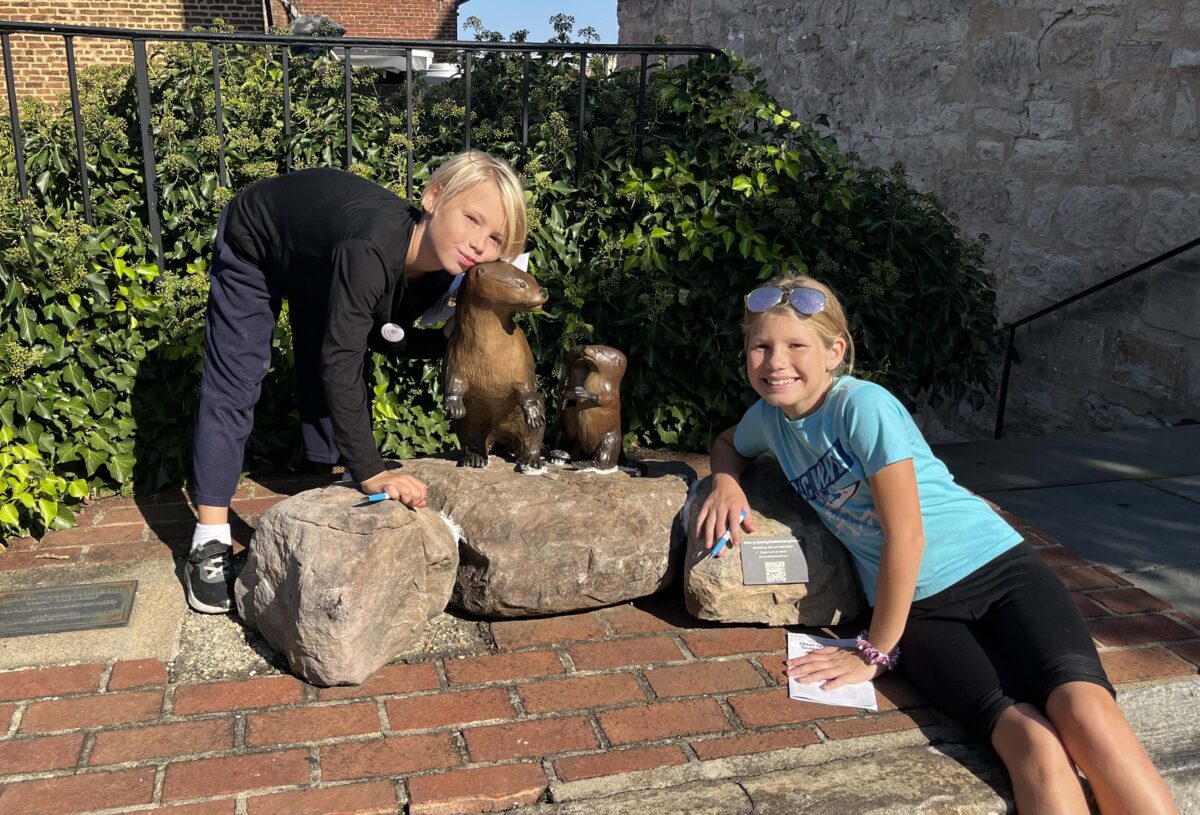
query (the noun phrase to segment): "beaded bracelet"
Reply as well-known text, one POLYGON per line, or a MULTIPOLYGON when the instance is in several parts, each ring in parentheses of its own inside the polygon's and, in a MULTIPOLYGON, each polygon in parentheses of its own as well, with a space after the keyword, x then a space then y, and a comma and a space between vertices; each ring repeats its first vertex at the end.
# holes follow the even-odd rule
POLYGON ((885 654, 880 651, 867 640, 867 631, 863 630, 856 638, 856 647, 858 651, 862 652, 868 664, 882 666, 887 670, 892 670, 897 667, 900 657, 900 646, 895 647, 890 654, 885 654))

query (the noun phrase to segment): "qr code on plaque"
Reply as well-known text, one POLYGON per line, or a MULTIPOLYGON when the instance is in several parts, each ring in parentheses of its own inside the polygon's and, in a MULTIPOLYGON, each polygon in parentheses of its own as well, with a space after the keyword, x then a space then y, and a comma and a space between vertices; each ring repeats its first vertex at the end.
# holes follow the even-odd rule
POLYGON ((764 561, 764 574, 766 582, 781 582, 786 580, 786 561, 764 561))

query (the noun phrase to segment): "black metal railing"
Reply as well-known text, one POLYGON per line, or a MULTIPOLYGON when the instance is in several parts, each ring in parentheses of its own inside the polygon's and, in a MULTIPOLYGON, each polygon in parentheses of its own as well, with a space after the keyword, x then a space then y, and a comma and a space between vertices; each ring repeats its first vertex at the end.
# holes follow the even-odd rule
POLYGON ((1007 335, 1005 352, 997 403, 997 412, 994 436, 997 440, 1002 438, 1009 379, 1016 352, 1015 345, 1016 329, 1033 322, 1066 306, 1088 297, 1199 246, 1200 238, 1196 238, 1059 301, 1038 311, 1000 327, 995 333, 1007 335))
POLYGON ((407 155, 407 197, 412 198, 413 140, 413 54, 416 49, 461 52, 464 56, 461 66, 465 102, 463 149, 471 147, 471 79, 473 54, 480 52, 503 52, 523 55, 521 146, 522 162, 529 147, 529 64, 534 54, 579 55, 579 99, 575 167, 577 187, 582 175, 589 57, 599 55, 640 56, 636 141, 639 156, 644 141, 646 89, 650 57, 712 56, 720 50, 702 45, 497 42, 294 36, 268 34, 166 31, 71 26, 0 21, 0 33, 19 193, 24 199, 29 193, 10 39, 13 34, 51 35, 63 38, 85 221, 92 225, 92 205, 84 147, 84 127, 81 114, 74 46, 74 37, 128 41, 133 51, 148 222, 160 270, 165 267, 158 197, 147 51, 148 41, 208 43, 212 51, 216 133, 218 137, 218 175, 223 186, 227 183, 219 46, 258 44, 280 49, 283 121, 284 166, 292 170, 291 140, 292 126, 290 55, 292 47, 335 49, 341 51, 344 65, 345 143, 344 167, 349 168, 354 158, 352 126, 353 100, 351 55, 354 48, 383 48, 405 54, 405 67, 407 155))

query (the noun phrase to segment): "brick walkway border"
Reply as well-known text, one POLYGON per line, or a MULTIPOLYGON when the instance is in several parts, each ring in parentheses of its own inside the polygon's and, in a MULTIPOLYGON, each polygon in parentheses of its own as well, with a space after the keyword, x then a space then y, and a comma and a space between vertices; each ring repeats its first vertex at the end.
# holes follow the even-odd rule
MULTIPOLYGON (((413 815, 492 811, 542 800, 550 784, 937 725, 945 719, 899 676, 886 676, 879 683, 880 713, 789 701, 781 677, 785 636, 780 630, 748 626, 713 626, 689 618, 676 600, 660 597, 587 613, 490 624, 496 654, 388 665, 361 687, 318 689, 287 675, 205 683, 171 683, 168 666, 153 660, 0 671, 0 812, 72 813, 96 810, 183 815, 393 813, 407 806, 413 815)), ((1093 565, 1013 516, 1002 513, 1031 542, 1068 587, 1093 632, 1109 675, 1119 685, 1195 675, 1200 669, 1200 624, 1106 569, 1093 565)), ((180 493, 141 499, 105 499, 83 512, 78 529, 13 542, 0 560, 0 571, 173 557, 181 553, 195 520, 180 493)), ((328 481, 310 478, 246 484, 235 499, 236 537, 245 544, 257 515, 286 495, 328 481)))

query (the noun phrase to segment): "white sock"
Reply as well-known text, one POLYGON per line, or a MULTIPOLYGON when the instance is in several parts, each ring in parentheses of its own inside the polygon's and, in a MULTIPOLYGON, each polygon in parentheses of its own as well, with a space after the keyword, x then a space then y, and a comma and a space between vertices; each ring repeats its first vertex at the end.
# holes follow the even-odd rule
POLYGON ((230 525, 228 523, 222 524, 196 524, 190 551, 194 552, 204 544, 214 540, 220 541, 228 545, 232 546, 230 525))

